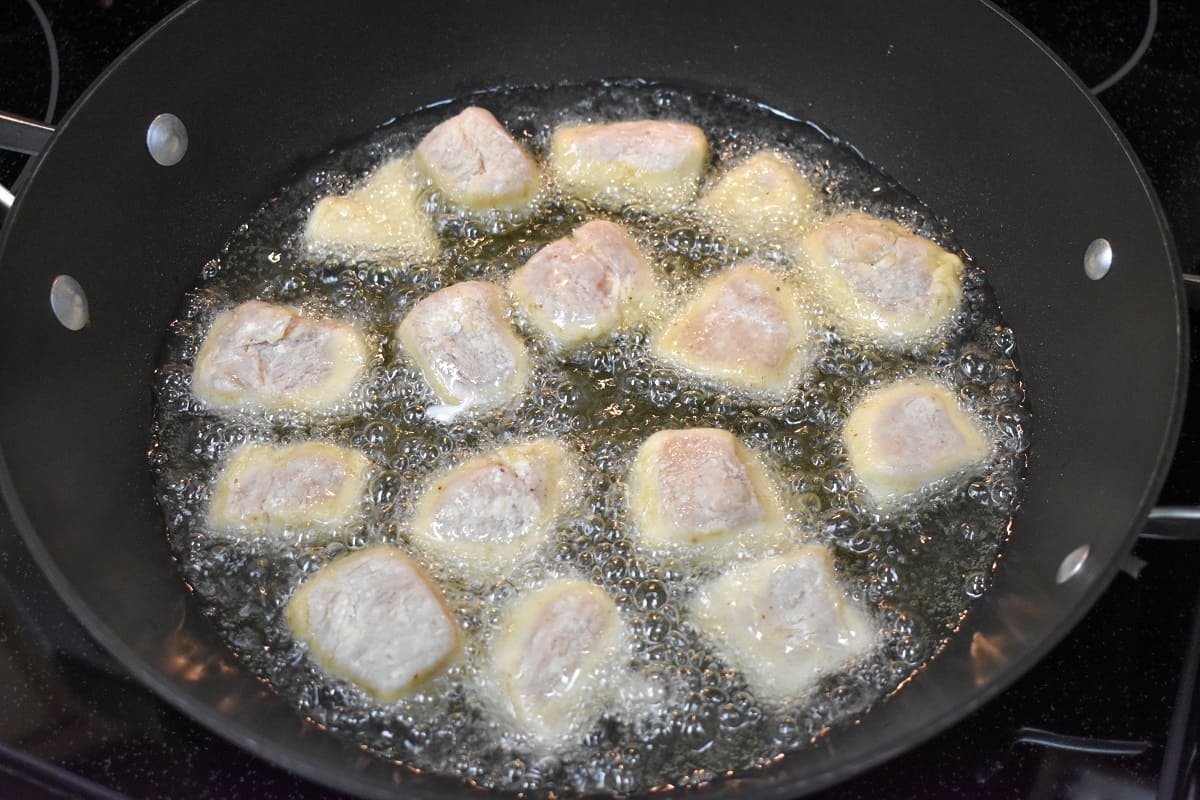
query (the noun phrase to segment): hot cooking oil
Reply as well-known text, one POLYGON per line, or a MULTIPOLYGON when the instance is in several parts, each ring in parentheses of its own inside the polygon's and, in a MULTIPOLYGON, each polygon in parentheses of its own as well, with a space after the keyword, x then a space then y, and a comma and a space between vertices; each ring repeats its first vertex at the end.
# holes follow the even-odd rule
POLYGON ((200 273, 167 337, 157 382, 155 435, 151 455, 168 534, 183 578, 239 658, 309 718, 386 759, 509 791, 626 793, 669 784, 683 786, 770 764, 776 755, 802 748, 827 727, 858 718, 936 652, 974 600, 984 592, 1021 493, 1028 416, 1011 332, 1004 324, 981 267, 963 253, 947 223, 850 148, 809 125, 742 98, 639 81, 494 90, 403 116, 359 141, 342 144, 293 179, 240 228, 200 273), (784 272, 798 268, 787 251, 760 249, 715 235, 690 214, 607 213, 546 190, 532 216, 461 217, 427 186, 422 201, 435 219, 444 255, 422 264, 386 258, 350 264, 311 255, 300 240, 306 216, 320 196, 349 188, 385 159, 408 152, 433 125, 470 104, 485 106, 544 163, 551 129, 558 123, 655 117, 691 121, 706 130, 717 166, 766 145, 788 154, 816 184, 825 212, 849 206, 899 221, 965 258, 964 303, 955 324, 926 344, 900 350, 846 340, 822 327, 815 366, 785 399, 766 402, 690 378, 650 357, 647 325, 562 354, 526 331, 535 375, 516 403, 440 423, 424 413, 438 401, 396 347, 394 328, 416 301, 453 282, 478 279, 502 283, 539 248, 595 217, 624 224, 652 260, 668 314, 707 276, 751 255, 784 272), (721 570, 642 547, 626 518, 623 480, 639 443, 658 429, 693 426, 726 428, 761 456, 783 496, 792 537, 831 546, 843 585, 877 619, 882 643, 864 662, 821 679, 806 695, 782 705, 765 702, 691 629, 684 611, 698 584, 721 570), (351 686, 325 677, 288 633, 282 610, 297 583, 346 551, 381 542, 396 543, 416 558, 443 588, 465 635, 465 655, 445 674, 395 704, 382 707, 351 686), (616 601, 630 632, 631 656, 610 678, 619 684, 618 702, 596 709, 597 722, 559 750, 547 752, 508 729, 488 708, 495 688, 484 653, 507 602, 549 580, 577 575, 604 587, 616 601), (363 325, 373 349, 368 376, 351 402, 336 415, 277 413, 218 416, 202 410, 188 391, 190 370, 207 325, 218 311, 252 298, 293 305, 363 325), (556 436, 576 454, 581 475, 572 505, 546 542, 500 579, 480 583, 414 545, 408 528, 415 502, 434 474, 500 443, 556 436), (993 460, 886 516, 877 513, 850 475, 838 436, 849 410, 868 388, 904 375, 931 375, 954 389, 996 436, 993 460), (208 531, 204 514, 215 471, 233 447, 248 440, 293 441, 312 437, 359 448, 373 463, 361 523, 339 533, 239 540, 208 531))

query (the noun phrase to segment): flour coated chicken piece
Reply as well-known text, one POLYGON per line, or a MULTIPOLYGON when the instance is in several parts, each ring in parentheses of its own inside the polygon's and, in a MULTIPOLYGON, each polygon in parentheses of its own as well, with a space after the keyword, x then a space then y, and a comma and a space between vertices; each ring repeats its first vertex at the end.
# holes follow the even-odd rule
POLYGON ((753 691, 761 697, 784 702, 802 696, 822 675, 853 664, 867 654, 877 642, 877 630, 869 615, 846 596, 835 575, 832 560, 826 548, 809 545, 786 555, 739 564, 701 588, 690 608, 692 624, 715 644, 719 655, 742 673, 753 691))
POLYGON ((339 320, 310 318, 290 307, 252 300, 216 315, 197 355, 192 376, 192 391, 208 409, 233 412, 242 409, 326 411, 346 402, 359 382, 369 359, 365 337, 358 327, 339 320))
POLYGON ((924 341, 947 324, 961 307, 963 266, 959 257, 897 224, 858 212, 847 212, 827 220, 804 239, 804 248, 810 258, 813 276, 825 297, 836 328, 849 336, 877 341, 888 346, 924 341))
POLYGON ((652 348, 658 357, 706 379, 751 392, 776 397, 784 395, 811 363, 816 353, 810 332, 810 324, 794 288, 780 276, 753 264, 745 263, 709 279, 677 318, 653 341, 652 348))
POLYGON ((418 565, 395 547, 380 544, 342 557, 323 567, 295 591, 286 608, 286 619, 294 637, 306 643, 318 664, 331 675, 353 683, 383 704, 393 702, 444 669, 459 649, 462 634, 440 590, 418 565))
POLYGON ((758 458, 727 431, 707 428, 656 431, 638 449, 628 483, 629 512, 643 540, 654 546, 727 552, 754 539, 777 532, 782 526, 782 514, 778 498, 758 458))
POLYGON ((215 528, 239 533, 262 534, 317 527, 329 528, 347 524, 357 516, 363 499, 369 462, 359 451, 329 443, 312 441, 286 445, 252 443, 239 446, 228 459, 214 482, 209 509, 209 524, 215 528))
POLYGON ((525 347, 506 319, 504 290, 493 284, 476 281, 457 283, 433 293, 416 304, 397 328, 398 339, 435 393, 451 410, 500 405, 519 394, 529 377, 530 369, 525 347))
POLYGON ((420 261, 434 258, 439 250, 437 237, 431 220, 420 206, 418 176, 412 158, 396 158, 378 167, 362 185, 343 195, 332 195, 321 199, 314 207, 307 222, 304 235, 308 248, 314 252, 348 256, 353 259, 379 258, 381 254, 396 254, 403 258, 420 261))
POLYGON ((496 119, 489 111, 477 107, 469 107, 457 115, 439 124, 426 135, 415 150, 416 163, 450 201, 471 211, 516 210, 529 206, 539 188, 540 176, 537 167, 529 154, 496 119))
POLYGON ((581 580, 557 580, 520 598, 508 610, 492 647, 492 664, 504 695, 504 703, 520 728, 545 744, 554 745, 598 716, 604 708, 604 698, 611 690, 603 675, 619 662, 626 636, 616 605, 602 588, 581 580))
POLYGON ((436 477, 417 504, 412 530, 413 539, 429 549, 455 557, 472 573, 492 573, 511 565, 518 557, 529 552, 547 537, 551 521, 558 515, 570 477, 566 472, 570 457, 559 442, 547 439, 504 446, 469 460, 436 477))
POLYGON ((762 242, 786 243, 811 224, 816 202, 815 191, 810 183, 790 159, 774 150, 762 150, 728 170, 697 202, 697 210, 716 229, 740 239, 762 242))
POLYGON ((876 502, 884 507, 896 504, 928 485, 985 460, 991 451, 992 444, 985 435, 979 420, 959 405, 954 395, 946 388, 929 380, 901 380, 874 392, 852 410, 843 429, 843 441, 851 468, 876 502))
POLYGON ((709 151, 706 136, 699 127, 687 123, 653 120, 640 120, 601 124, 562 126, 555 130, 551 138, 550 164, 556 184, 566 193, 589 200, 604 208, 619 209, 628 206, 660 213, 679 209, 693 200, 705 167, 709 151))
POLYGON ((637 244, 620 226, 604 220, 594 220, 579 227, 569 236, 551 243, 539 251, 514 273, 509 287, 532 323, 559 347, 568 347, 602 338, 624 325, 636 322, 652 302, 655 289, 651 268, 637 244))

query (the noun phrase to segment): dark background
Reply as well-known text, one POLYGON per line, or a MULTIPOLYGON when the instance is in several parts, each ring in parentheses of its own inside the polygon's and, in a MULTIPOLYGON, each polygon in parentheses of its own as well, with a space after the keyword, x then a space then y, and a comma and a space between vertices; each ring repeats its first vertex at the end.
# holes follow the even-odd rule
MULTIPOLYGON (((1187 636, 1195 614, 1200 543, 1142 541, 1122 573, 1080 627, 1037 668, 997 700, 917 750, 822 795, 829 799, 930 797, 1139 799, 1155 797, 1181 673, 1185 672, 1187 636)), ((301 798, 330 796, 324 790, 253 758, 201 729, 136 684, 92 643, 45 584, 13 531, 0 520, 0 797, 78 797, 301 798)), ((1200 10, 1192 3, 1163 0, 1152 46, 1129 75, 1099 97, 1141 159, 1162 201, 1186 270, 1200 273, 1200 10)), ((1006 0, 998 3, 1045 41, 1091 87, 1114 73, 1136 48, 1145 30, 1149 4, 1143 0, 1006 0)), ((180 3, 161 0, 65 0, 42 3, 57 41, 61 72, 57 103, 50 120, 55 122, 112 60, 180 3)), ((0 0, 0 110, 46 120, 51 79, 45 42, 32 10, 23 0, 0 0)), ((1200 404, 1193 402, 1162 502, 1174 504, 1200 503, 1200 404)), ((24 157, 0 152, 0 183, 18 190, 24 157)))

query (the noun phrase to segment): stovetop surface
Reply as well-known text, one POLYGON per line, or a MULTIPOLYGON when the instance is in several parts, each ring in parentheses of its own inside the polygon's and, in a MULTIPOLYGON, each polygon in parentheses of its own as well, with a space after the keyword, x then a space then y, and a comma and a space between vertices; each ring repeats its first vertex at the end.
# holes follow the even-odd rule
MULTIPOLYGON (((1144 564, 1137 576, 1121 573, 1081 625, 1035 669, 996 700, 916 750, 820 795, 825 800, 920 797, 1141 799, 1155 797, 1178 678, 1195 609, 1200 544, 1142 540, 1133 555, 1144 564)), ((273 798, 329 797, 328 791, 242 752, 184 717, 131 679, 91 641, 47 585, 6 521, 0 518, 0 749, 0 797, 273 798)), ((1164 0, 1150 48, 1125 78, 1099 96, 1145 166, 1166 210, 1185 270, 1200 272, 1200 46, 1200 9, 1183 2, 1164 0)), ((1100 84, 1124 63, 1142 38, 1149 10, 1144 0, 1003 0, 999 4, 1046 41, 1090 85, 1100 84)), ((169 0, 62 0, 43 4, 57 40, 61 71, 55 121, 121 51, 180 3, 169 0)), ((46 49, 31 7, 16 0, 0 5, 0 109, 43 119, 51 84, 46 49)), ((1200 398, 1190 402, 1180 447, 1160 501, 1166 504, 1200 503, 1200 398)), ((25 161, 22 157, 0 153, 0 184, 12 187, 25 161)), ((1193 341, 1200 341, 1200 326, 1192 325, 1193 341)))

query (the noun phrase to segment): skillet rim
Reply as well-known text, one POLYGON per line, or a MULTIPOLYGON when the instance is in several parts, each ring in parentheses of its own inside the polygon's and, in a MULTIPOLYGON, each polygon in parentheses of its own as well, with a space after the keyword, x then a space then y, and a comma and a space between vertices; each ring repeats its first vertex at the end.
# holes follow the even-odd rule
MULTIPOLYGON (((333 771, 299 757, 290 747, 257 736, 248 726, 179 691, 175 682, 149 663, 94 614, 58 568, 26 514, 14 487, 3 448, 0 444, 0 496, 32 556, 62 600, 89 633, 137 679, 165 701, 222 738, 293 773, 327 787, 374 797, 392 797, 373 783, 363 782, 359 772, 333 771)), ((740 773, 733 778, 717 780, 705 791, 709 797, 736 797, 743 788, 755 788, 761 797, 791 797, 802 785, 804 793, 814 792, 872 768, 928 740, 962 720, 1009 687, 1060 642, 1075 627, 1113 580, 1120 564, 1113 558, 1097 573, 1068 613, 1061 615, 1052 631, 1004 665, 991 681, 971 694, 967 700, 926 722, 917 736, 886 738, 865 756, 790 780, 788 765, 798 763, 796 759, 785 759, 779 767, 760 773, 740 773)), ((1142 164, 1109 114, 1064 62, 1026 28, 988 0, 976 0, 1035 46, 1082 93, 1125 155, 1150 206, 1167 259, 1175 299, 1177 356, 1170 417, 1159 445, 1154 469, 1147 477, 1135 516, 1136 524, 1125 533, 1119 552, 1127 552, 1139 533, 1167 475, 1183 419, 1189 363, 1189 329, 1178 253, 1159 199, 1142 164)), ((160 21, 117 57, 85 91, 58 124, 47 148, 30 162, 19 180, 24 190, 35 183, 40 167, 52 154, 60 134, 114 72, 139 51, 143 45, 203 1, 191 0, 160 21)), ((406 775, 405 788, 427 796, 439 795, 442 787, 463 789, 463 783, 457 778, 434 775, 432 783, 406 775)), ((0 229, 0 259, 6 250, 8 238, 21 217, 22 191, 0 229)))

